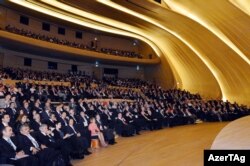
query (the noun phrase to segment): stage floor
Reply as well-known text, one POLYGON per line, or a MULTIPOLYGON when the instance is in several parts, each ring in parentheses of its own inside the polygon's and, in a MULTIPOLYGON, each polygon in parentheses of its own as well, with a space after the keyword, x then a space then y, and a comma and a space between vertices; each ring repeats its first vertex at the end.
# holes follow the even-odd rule
POLYGON ((142 132, 142 134, 138 136, 126 138, 119 137, 116 141, 118 142, 116 145, 110 146, 106 148, 102 148, 92 154, 93 155, 88 156, 83 160, 75 160, 72 165, 79 166, 167 166, 165 165, 174 166, 203 166, 203 150, 210 148, 216 136, 220 131, 224 127, 229 123, 222 122, 224 123, 215 123, 205 123, 194 125, 189 125, 163 129, 161 130, 149 132, 142 132))

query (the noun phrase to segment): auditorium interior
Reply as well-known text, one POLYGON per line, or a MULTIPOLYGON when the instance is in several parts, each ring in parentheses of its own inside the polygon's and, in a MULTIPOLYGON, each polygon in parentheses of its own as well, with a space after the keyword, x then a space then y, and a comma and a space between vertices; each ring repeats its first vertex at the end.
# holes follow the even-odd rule
POLYGON ((250 0, 80 0, 0 0, 0 165, 35 166, 155 166, 206 166, 206 150, 250 150, 250 44, 250 0))

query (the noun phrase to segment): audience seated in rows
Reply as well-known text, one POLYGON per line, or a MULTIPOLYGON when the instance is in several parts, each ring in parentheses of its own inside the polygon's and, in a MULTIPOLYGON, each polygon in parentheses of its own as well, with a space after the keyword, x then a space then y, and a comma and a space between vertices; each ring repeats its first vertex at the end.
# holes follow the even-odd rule
POLYGON ((6 85, 0 82, 0 114, 1 120, 0 127, 1 131, 0 148, 0 162, 6 164, 24 165, 28 162, 32 165, 64 165, 71 165, 71 159, 81 159, 90 154, 91 142, 92 139, 99 139, 102 147, 107 147, 115 144, 115 136, 120 136, 129 137, 141 134, 141 130, 158 130, 163 128, 181 125, 195 124, 199 121, 230 121, 250 114, 250 110, 245 106, 240 106, 236 103, 225 102, 220 100, 203 100, 199 94, 193 94, 184 90, 174 89, 166 90, 155 84, 150 82, 137 79, 114 79, 106 78, 102 80, 96 80, 90 77, 75 75, 52 73, 29 71, 30 75, 24 74, 28 71, 20 69, 6 68, 1 71, 1 79, 18 79, 21 81, 14 86, 6 85), (63 86, 45 85, 23 82, 23 78, 30 79, 52 80, 54 76, 58 76, 58 80, 72 82, 71 86, 63 86), (72 80, 78 80, 76 83, 72 80), (83 85, 84 81, 88 82, 83 85), (95 86, 91 85, 94 82, 95 86))
MULTIPOLYGON (((32 38, 49 42, 57 44, 64 45, 81 49, 94 51, 112 55, 127 57, 132 58, 144 58, 138 53, 136 53, 132 51, 128 51, 115 49, 109 48, 103 48, 97 49, 92 43, 90 46, 79 43, 73 42, 66 40, 59 39, 55 37, 52 37, 41 34, 38 34, 27 30, 21 29, 18 28, 13 26, 7 25, 5 29, 7 31, 24 36, 32 38), (94 46, 91 46, 92 45, 94 46)), ((90 42, 93 43, 93 42, 94 41, 90 42)))

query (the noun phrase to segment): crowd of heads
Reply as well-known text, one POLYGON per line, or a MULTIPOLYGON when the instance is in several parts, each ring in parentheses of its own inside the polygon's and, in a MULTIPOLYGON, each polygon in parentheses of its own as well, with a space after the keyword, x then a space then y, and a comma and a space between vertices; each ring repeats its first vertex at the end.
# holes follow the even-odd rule
MULTIPOLYGON (((66 140, 74 135, 74 140, 67 142, 70 146, 74 141, 78 143, 72 148, 70 152, 80 152, 79 146, 86 151, 89 148, 92 137, 92 133, 88 127, 92 123, 96 123, 100 131, 103 135, 103 140, 108 144, 115 144, 114 137, 117 135, 128 137, 140 134, 142 130, 154 130, 181 125, 194 124, 204 121, 230 121, 250 114, 249 107, 227 101, 217 100, 205 100, 198 94, 193 94, 185 90, 175 89, 166 90, 154 83, 137 79, 131 79, 105 78, 101 80, 97 80, 92 78, 75 74, 64 74, 33 71, 29 71, 21 69, 6 68, 1 71, 0 76, 2 80, 7 79, 18 79, 21 81, 13 86, 0 84, 0 112, 2 129, 6 129, 6 126, 10 126, 16 136, 24 134, 25 132, 32 133, 39 143, 40 140, 36 134, 40 132, 44 133, 52 138, 56 131, 62 131, 62 139, 66 140), (41 80, 55 80, 71 82, 71 86, 40 84, 31 83, 23 81, 24 79, 41 80), (80 140, 86 140, 82 143, 80 140)), ((101 140, 101 135, 97 134, 101 140)))
POLYGON ((110 48, 102 48, 98 49, 95 43, 95 41, 91 41, 89 45, 84 44, 80 43, 72 42, 65 39, 60 39, 56 37, 53 37, 42 34, 35 33, 29 30, 21 29, 18 28, 13 26, 7 25, 5 29, 6 31, 10 32, 24 36, 48 42, 66 46, 73 47, 81 49, 94 51, 104 53, 110 55, 120 56, 124 57, 135 58, 144 58, 140 54, 133 51, 129 51, 116 49, 110 48))
POLYGON ((113 55, 126 57, 133 58, 138 58, 142 59, 143 58, 142 55, 139 54, 132 51, 119 50, 110 48, 101 48, 100 50, 102 53, 109 54, 113 55))

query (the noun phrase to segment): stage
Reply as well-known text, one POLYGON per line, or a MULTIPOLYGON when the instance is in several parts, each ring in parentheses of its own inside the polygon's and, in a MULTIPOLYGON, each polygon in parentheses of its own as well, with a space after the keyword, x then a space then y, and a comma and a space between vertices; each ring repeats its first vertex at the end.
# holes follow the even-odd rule
POLYGON ((142 132, 142 134, 138 136, 126 138, 119 137, 116 141, 119 142, 115 145, 109 146, 106 148, 102 148, 91 155, 84 158, 84 160, 76 160, 72 163, 76 166, 167 166, 165 165, 174 166, 199 166, 203 165, 203 149, 210 149, 211 146, 215 138, 218 134, 229 122, 216 122, 214 123, 205 123, 193 125, 180 126, 171 128, 166 128, 161 130, 148 132, 142 132))

